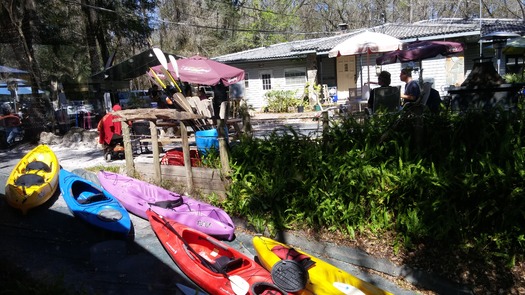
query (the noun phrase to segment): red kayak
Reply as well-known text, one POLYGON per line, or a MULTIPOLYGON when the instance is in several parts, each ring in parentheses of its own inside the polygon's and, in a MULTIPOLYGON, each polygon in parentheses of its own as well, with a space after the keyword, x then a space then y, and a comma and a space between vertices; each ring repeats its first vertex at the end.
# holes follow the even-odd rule
POLYGON ((270 295, 288 294, 273 284, 271 273, 242 253, 226 244, 206 234, 187 226, 165 218, 148 208, 147 214, 152 228, 165 249, 180 269, 184 273, 207 293, 217 295, 223 294, 234 295, 244 295, 248 294, 259 295, 270 295))

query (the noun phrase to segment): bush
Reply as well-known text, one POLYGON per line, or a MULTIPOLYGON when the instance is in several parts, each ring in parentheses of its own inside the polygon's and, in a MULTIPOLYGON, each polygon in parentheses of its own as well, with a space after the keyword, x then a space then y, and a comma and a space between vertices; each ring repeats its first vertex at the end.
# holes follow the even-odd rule
POLYGON ((254 226, 275 231, 290 228, 310 227, 322 228, 349 235, 374 233, 379 237, 386 232, 393 232, 407 248, 421 242, 428 242, 478 249, 488 255, 497 255, 511 259, 524 254, 525 194, 525 129, 522 123, 525 119, 525 112, 520 107, 515 113, 492 111, 416 116, 387 115, 374 117, 363 125, 350 118, 341 122, 334 122, 334 127, 319 140, 300 135, 292 129, 276 132, 264 139, 245 139, 232 150, 233 180, 228 197, 224 205, 230 213, 246 216, 254 226))
POLYGON ((286 90, 270 90, 265 95, 265 99, 267 103, 266 109, 270 112, 281 113, 285 112, 289 112, 290 107, 294 109, 298 106, 303 104, 302 100, 296 97, 298 91, 286 90))

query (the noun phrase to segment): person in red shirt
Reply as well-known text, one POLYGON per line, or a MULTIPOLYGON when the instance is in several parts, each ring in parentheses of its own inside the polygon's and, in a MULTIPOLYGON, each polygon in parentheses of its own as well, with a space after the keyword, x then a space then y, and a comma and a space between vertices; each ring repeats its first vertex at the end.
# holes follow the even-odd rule
POLYGON ((113 106, 113 112, 107 113, 100 121, 97 127, 99 134, 99 143, 103 145, 104 149, 104 155, 107 159, 107 155, 113 151, 117 145, 123 146, 122 130, 122 126, 120 121, 114 121, 118 116, 113 113, 121 110, 121 106, 117 104, 113 106))

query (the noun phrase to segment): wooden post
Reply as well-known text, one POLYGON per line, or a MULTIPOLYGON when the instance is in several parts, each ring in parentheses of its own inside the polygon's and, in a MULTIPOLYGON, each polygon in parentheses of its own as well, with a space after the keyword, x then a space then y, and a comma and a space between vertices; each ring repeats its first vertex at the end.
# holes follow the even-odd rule
POLYGON ((133 152, 131 142, 130 129, 127 122, 126 121, 122 122, 121 121, 123 139, 125 152, 126 168, 126 174, 129 176, 133 176, 135 172, 134 165, 133 156, 133 152))
POLYGON ((218 135, 219 149, 219 153, 221 164, 221 170, 224 176, 225 175, 229 175, 230 173, 229 158, 229 152, 226 133, 225 128, 226 128, 225 119, 220 118, 218 122, 218 135))
POLYGON ((180 131, 182 142, 183 156, 186 175, 187 183, 186 182, 187 186, 189 192, 192 193, 194 189, 193 180, 190 149, 189 146, 187 130, 186 126, 183 121, 180 121, 180 131))
POLYGON ((159 155, 159 150, 158 137, 156 124, 152 121, 150 121, 150 130, 152 143, 153 155, 153 164, 155 175, 155 183, 160 184, 162 180, 161 175, 161 171, 159 155))
POLYGON ((324 110, 322 113, 322 119, 323 125, 322 123, 323 129, 323 133, 327 133, 329 130, 329 119, 328 110, 324 110))

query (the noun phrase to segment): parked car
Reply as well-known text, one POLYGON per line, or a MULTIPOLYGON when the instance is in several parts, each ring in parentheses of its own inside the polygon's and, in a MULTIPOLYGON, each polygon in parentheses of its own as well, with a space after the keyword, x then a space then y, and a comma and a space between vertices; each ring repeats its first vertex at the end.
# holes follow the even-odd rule
POLYGON ((119 103, 123 109, 142 108, 146 108, 151 106, 151 99, 148 94, 148 90, 133 90, 125 92, 118 93, 119 103))

